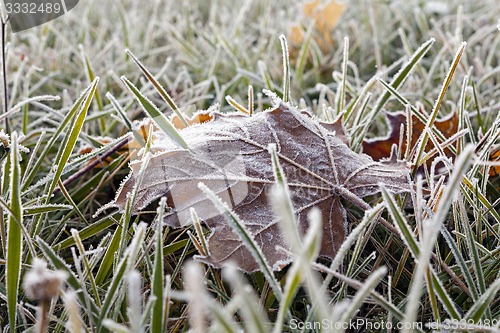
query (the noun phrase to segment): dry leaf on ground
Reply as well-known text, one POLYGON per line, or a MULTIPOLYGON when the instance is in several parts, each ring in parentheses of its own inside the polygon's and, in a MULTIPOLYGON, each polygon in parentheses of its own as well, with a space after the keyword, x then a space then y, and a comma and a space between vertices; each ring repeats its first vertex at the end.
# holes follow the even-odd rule
MULTIPOLYGON (((373 194, 379 191, 378 183, 384 183, 387 188, 395 192, 408 191, 407 168, 404 163, 385 163, 375 162, 367 155, 355 153, 344 143, 345 139, 338 124, 326 124, 318 122, 309 115, 283 104, 275 108, 250 116, 237 113, 224 115, 214 112, 212 121, 182 129, 180 133, 189 146, 189 150, 179 148, 160 132, 156 132, 151 149, 152 156, 147 164, 133 209, 135 214, 162 196, 167 197, 167 204, 171 209, 164 220, 169 226, 179 227, 191 224, 189 208, 193 207, 201 218, 212 231, 209 241, 210 256, 199 259, 218 267, 229 261, 236 263, 239 268, 248 272, 259 269, 250 253, 217 210, 198 187, 198 182, 203 182, 234 210, 244 222, 264 254, 270 266, 277 270, 290 262, 290 256, 276 249, 276 246, 289 247, 280 232, 276 219, 268 201, 267 192, 275 182, 268 144, 275 143, 281 164, 288 180, 293 204, 301 232, 307 230, 307 211, 314 206, 320 207, 323 215, 323 239, 319 255, 332 258, 344 240, 346 229, 346 216, 339 193, 348 193, 357 198, 373 194)), ((131 163, 131 173, 123 183, 113 203, 123 209, 127 194, 134 188, 142 162, 138 160, 131 163)))
POLYGON ((334 42, 331 36, 334 27, 348 6, 346 1, 342 2, 335 0, 322 1, 320 0, 313 0, 311 1, 306 1, 303 5, 304 18, 301 23, 293 24, 290 29, 289 39, 292 45, 300 45, 303 41, 305 32, 310 24, 314 24, 314 31, 315 29, 314 39, 324 52, 328 52, 334 46, 334 42))
MULTIPOLYGON (((407 139, 407 115, 401 112, 387 113, 386 115, 390 129, 388 135, 384 137, 366 140, 363 141, 363 152, 369 155, 375 160, 381 160, 385 158, 389 158, 391 154, 391 150, 393 145, 399 146, 401 134, 401 125, 403 125, 402 143, 401 150, 403 153, 406 149, 407 139)), ((435 122, 434 125, 447 139, 457 133, 459 120, 457 113, 452 113, 444 118, 435 122)), ((418 117, 412 114, 411 125, 411 141, 410 150, 416 146, 425 127, 424 123, 418 119, 418 117)), ((426 151, 430 151, 434 146, 433 142, 429 140, 426 146, 426 151)), ((453 156, 448 148, 444 148, 444 153, 449 157, 453 156)), ((433 159, 431 158, 426 161, 429 166, 433 159)))

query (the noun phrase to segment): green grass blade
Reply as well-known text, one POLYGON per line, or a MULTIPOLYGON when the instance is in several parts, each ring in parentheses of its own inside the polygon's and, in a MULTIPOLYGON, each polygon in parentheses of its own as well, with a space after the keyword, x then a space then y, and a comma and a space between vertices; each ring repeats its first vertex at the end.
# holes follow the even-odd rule
POLYGON ((105 96, 106 96, 111 103, 114 108, 118 113, 124 122, 129 131, 133 131, 133 126, 131 121, 129 120, 127 115, 125 111, 121 106, 114 96, 109 92, 107 92, 105 96))
MULTIPOLYGON (((107 278, 111 273, 113 263, 115 259, 116 253, 119 247, 119 244, 122 232, 122 226, 118 225, 115 231, 111 240, 106 247, 106 252, 99 266, 99 269, 96 275, 95 280, 97 285, 102 285, 107 278)), ((81 230, 80 235, 81 237, 82 232, 81 230)))
POLYGON ((480 298, 475 302, 471 308, 464 317, 464 320, 472 320, 476 323, 478 323, 486 312, 488 311, 491 303, 499 300, 495 297, 498 292, 500 288, 500 278, 497 278, 490 286, 480 298))
MULTIPOLYGON (((434 123, 437 117, 438 112, 442 103, 444 99, 444 96, 451 82, 451 80, 456 69, 457 68, 462 55, 465 49, 466 44, 467 43, 463 42, 457 52, 455 56, 447 74, 445 78, 440 92, 436 101, 434 105, 431 113, 426 123, 426 128, 430 128, 434 127, 434 123)), ((419 141, 419 147, 416 154, 414 162, 415 163, 414 174, 420 165, 420 159, 424 152, 426 146, 429 139, 429 134, 427 131, 423 131, 422 135, 419 141)))
POLYGON ((70 110, 61 122, 60 124, 43 150, 33 166, 24 178, 23 183, 22 190, 25 191, 31 184, 33 180, 39 171, 44 159, 47 155, 52 149, 55 143, 63 131, 79 111, 82 104, 87 97, 89 93, 92 88, 92 84, 84 90, 84 91, 76 101, 70 110))
POLYGON ((144 110, 148 115, 168 137, 169 137, 180 147, 185 149, 189 149, 189 147, 175 127, 173 126, 167 118, 146 96, 141 93, 137 87, 124 76, 122 76, 122 80, 133 94, 144 110))
MULTIPOLYGON (((37 243, 48 262, 50 262, 53 267, 59 270, 65 271, 68 275, 66 281, 70 287, 76 291, 81 289, 80 283, 77 277, 72 270, 69 269, 70 266, 60 257, 56 253, 50 245, 44 242, 41 238, 37 236, 37 243)), ((95 321, 99 315, 99 310, 94 300, 90 299, 86 300, 82 292, 78 292, 77 296, 81 304, 86 304, 89 300, 91 313, 88 315, 93 317, 95 321)))
POLYGON ((460 206, 460 211, 462 226, 465 231, 467 248, 471 259, 473 264, 474 273, 476 277, 477 285, 481 294, 486 291, 486 285, 482 267, 479 253, 476 241, 476 237, 472 229, 464 204, 461 201, 460 206))
POLYGON ((163 267, 163 219, 166 203, 165 197, 160 202, 157 212, 156 229, 155 238, 156 236, 155 252, 154 267, 151 291, 156 300, 152 310, 151 321, 152 326, 151 327, 152 332, 157 332, 159 333, 165 331, 165 326, 163 322, 164 314, 164 305, 163 301, 164 297, 164 283, 163 278, 164 274, 163 267))
POLYGON ((383 199, 386 206, 388 210, 390 215, 394 221, 396 227, 400 234, 401 238, 412 255, 415 259, 419 257, 420 251, 420 245, 417 240, 408 222, 404 216, 402 212, 398 206, 392 194, 389 193, 385 186, 381 186, 380 188, 383 199))
MULTIPOLYGON (((115 223, 114 218, 106 217, 84 228, 79 231, 79 235, 82 240, 85 240, 91 237, 96 235, 111 226, 115 223)), ((74 245, 75 243, 73 238, 68 238, 53 246, 55 249, 59 250, 59 251, 74 245)))
MULTIPOLYGON (((460 186, 463 176, 471 165, 474 147, 470 145, 465 147, 455 164, 453 172, 446 187, 442 193, 443 193, 438 204, 437 209, 431 220, 424 221, 422 228, 420 253, 418 257, 417 266, 413 275, 405 313, 405 322, 415 322, 418 316, 418 311, 422 294, 422 287, 425 275, 433 268, 429 264, 434 245, 440 232, 441 227, 445 220, 456 193, 460 190, 460 186)), ((445 299, 445 305, 453 318, 459 316, 458 312, 453 304, 451 306, 446 302, 447 296, 445 299)), ((437 283, 432 283, 432 287, 441 285, 438 280, 437 283)), ((437 295, 443 297, 442 292, 440 289, 437 295)), ((411 330, 405 327, 405 332, 411 330)))
POLYGON ((41 204, 43 205, 38 205, 24 206, 23 211, 25 216, 41 214, 45 213, 58 211, 63 210, 73 209, 73 206, 65 204, 41 204))
POLYGON ((99 321, 102 325, 103 320, 106 319, 113 305, 120 294, 120 290, 123 285, 125 277, 129 271, 133 268, 133 264, 137 257, 138 252, 144 240, 146 225, 141 223, 137 228, 134 238, 122 257, 115 271, 113 272, 113 276, 108 288, 101 308, 100 307, 99 321))
POLYGON ((20 223, 23 223, 23 211, 21 197, 21 171, 19 157, 18 137, 17 133, 13 133, 12 138, 10 156, 10 182, 9 186, 10 190, 10 212, 7 223, 7 245, 5 278, 6 284, 7 304, 10 332, 16 332, 17 302, 19 292, 23 247, 22 232, 20 223))
MULTIPOLYGON (((435 41, 435 39, 431 38, 426 42, 419 47, 410 59, 401 69, 394 77, 390 84, 394 89, 399 88, 409 76, 409 75, 417 64, 427 53, 435 41)), ((380 96, 370 114, 368 119, 367 124, 371 124, 387 102, 391 95, 388 91, 380 96)))
POLYGON ((454 303, 453 300, 437 276, 436 272, 431 268, 430 271, 431 273, 430 278, 432 285, 432 289, 442 304, 444 308, 451 318, 458 320, 462 317, 461 316, 454 303))
POLYGON ((83 105, 80 111, 76 116, 75 120, 70 129, 68 135, 58 151, 55 163, 57 167, 52 180, 48 187, 47 192, 46 204, 50 202, 51 195, 55 189, 65 167, 76 144, 84 123, 89 108, 94 95, 97 89, 97 85, 99 81, 99 76, 91 83, 89 92, 85 97, 83 105))
POLYGON ((340 321, 342 323, 349 322, 361 306, 362 304, 370 294, 380 282, 383 277, 387 274, 387 268, 381 267, 371 273, 367 280, 363 284, 362 288, 358 290, 358 291, 345 311, 340 321))
MULTIPOLYGON (((92 84, 96 79, 97 78, 98 79, 95 74, 89 59, 84 50, 82 45, 79 45, 79 47, 82 59, 84 63, 86 71, 88 81, 92 84)), ((95 97, 99 111, 103 109, 103 105, 102 100, 98 91, 95 92, 95 97)))
POLYGON ((146 77, 153 85, 157 91, 164 100, 172 109, 180 119, 184 126, 188 127, 189 125, 186 119, 181 111, 172 98, 164 88, 154 77, 149 71, 139 60, 130 50, 126 50, 126 54, 130 56, 140 69, 146 77))
POLYGON ((471 293, 473 301, 477 301, 479 297, 476 285, 474 281, 464 258, 460 252, 457 245, 456 241, 454 240, 449 232, 446 228, 442 228, 441 233, 453 254, 453 256, 459 268, 467 283, 468 288, 471 293))

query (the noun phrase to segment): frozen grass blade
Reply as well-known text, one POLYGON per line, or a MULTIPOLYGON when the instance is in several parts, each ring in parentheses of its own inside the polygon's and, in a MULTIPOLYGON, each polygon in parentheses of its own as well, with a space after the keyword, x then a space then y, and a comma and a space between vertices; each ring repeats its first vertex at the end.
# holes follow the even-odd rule
POLYGON ((322 287, 319 278, 311 268, 311 266, 315 261, 319 253, 321 245, 323 224, 321 212, 318 208, 312 208, 308 214, 309 228, 303 242, 304 246, 299 255, 297 265, 305 278, 305 285, 312 307, 311 314, 313 310, 315 317, 322 321, 331 321, 331 309, 325 296, 325 291, 322 287))
POLYGON ((83 329, 81 322, 82 321, 80 317, 79 306, 77 300, 76 294, 73 290, 69 290, 64 293, 63 300, 68 312, 68 321, 66 327, 70 333, 82 333, 83 329))
MULTIPOLYGON (((141 274, 137 270, 133 270, 128 273, 127 278, 128 289, 127 298, 129 307, 128 307, 127 311, 129 319, 129 323, 131 327, 131 332, 136 333, 142 333, 144 332, 142 324, 142 297, 141 293, 142 289, 142 285, 141 274)), ((153 332, 159 332, 158 330, 153 332)))
POLYGON ((445 228, 441 228, 441 232, 443 236, 451 250, 459 268, 461 273, 464 277, 467 283, 468 289, 471 295, 473 300, 476 301, 479 297, 478 291, 468 267, 466 261, 460 252, 457 245, 455 240, 454 240, 449 232, 445 228))
POLYGON ((164 277, 163 262, 164 258, 163 253, 163 219, 166 203, 166 198, 161 198, 159 206, 157 210, 155 241, 155 252, 154 267, 152 281, 152 294, 156 299, 151 316, 151 328, 152 332, 157 332, 159 333, 165 331, 165 325, 163 321, 164 315, 164 305, 163 301, 164 297, 164 286, 163 275, 164 277))
POLYGON ((76 144, 84 123, 89 108, 94 95, 97 89, 97 85, 99 81, 99 77, 95 77, 97 78, 91 83, 89 91, 85 98, 80 112, 76 115, 73 123, 68 132, 69 132, 59 150, 55 163, 57 166, 54 176, 46 191, 47 195, 46 204, 50 203, 51 196, 54 190, 55 189, 65 167, 76 144))
POLYGON ((85 268, 84 275, 81 279, 89 280, 90 285, 92 289, 94 299, 96 300, 96 304, 100 307, 101 306, 100 301, 100 297, 95 279, 92 272, 93 270, 89 261, 87 257, 85 249, 82 241, 79 237, 77 229, 71 229, 71 234, 80 253, 80 257, 82 260, 85 268))
MULTIPOLYGON (((467 249, 469 253, 469 257, 471 258, 473 270, 476 277, 477 290, 479 291, 479 295, 483 295, 486 291, 486 281, 476 240, 474 233, 470 224, 462 197, 458 201, 460 221, 462 226, 462 230, 465 230, 467 249)), ((486 306, 485 320, 491 320, 491 312, 488 306, 486 306)), ((476 296, 477 299, 477 293, 476 296)))
POLYGON ((408 222, 404 216, 402 212, 398 206, 394 198, 382 184, 380 188, 383 199, 386 206, 390 215, 394 221, 395 225, 401 236, 401 238, 404 242, 407 248, 415 259, 419 257, 420 251, 420 245, 417 240, 408 222))
POLYGON ((248 88, 248 105, 247 107, 249 115, 252 116, 254 112, 254 90, 252 85, 249 85, 248 88))
POLYGON ((113 305, 117 299, 119 297, 124 278, 128 272, 132 269, 138 254, 139 248, 143 245, 146 228, 145 223, 138 225, 134 237, 130 245, 125 252, 115 270, 107 291, 99 313, 99 322, 102 326, 103 321, 108 315, 113 305))
POLYGON ((373 272, 363 284, 362 288, 358 290, 358 291, 354 297, 351 301, 340 320, 341 324, 347 322, 351 319, 361 306, 362 304, 370 294, 380 282, 383 277, 387 274, 387 268, 381 267, 373 272))
POLYGON ((245 283, 234 267, 228 267, 223 270, 223 276, 228 283, 232 286, 234 295, 239 298, 241 306, 241 310, 246 332, 265 333, 269 332, 269 327, 265 324, 269 320, 261 307, 258 299, 254 293, 251 286, 245 283))
POLYGON ((127 327, 125 325, 119 324, 114 321, 109 319, 105 319, 103 322, 103 326, 109 330, 114 333, 132 333, 132 331, 127 327))
MULTIPOLYGON (((426 42, 419 47, 410 59, 401 69, 394 77, 390 84, 394 89, 398 89, 404 82, 409 76, 413 69, 417 64, 427 53, 435 41, 435 39, 431 38, 426 42)), ((387 102, 391 96, 390 92, 386 92, 380 96, 370 114, 366 124, 371 124, 387 102)))
MULTIPOLYGON (((365 211, 365 214, 362 221, 351 231, 340 247, 330 265, 330 270, 335 271, 341 266, 353 243, 357 243, 352 254, 349 258, 349 262, 346 275, 352 277, 357 275, 357 271, 363 270, 365 265, 368 265, 374 258, 375 253, 367 258, 365 260, 363 264, 357 264, 360 258, 364 241, 366 235, 361 235, 363 233, 370 223, 375 223, 377 222, 384 207, 383 203, 380 203, 372 208, 365 211)), ((325 290, 330 283, 334 275, 328 274, 323 282, 323 287, 325 290)), ((344 295, 347 284, 343 282, 340 292, 336 295, 344 295)))
POLYGON ((288 103, 286 102, 290 102, 291 95, 290 88, 291 90, 290 81, 290 62, 288 44, 285 36, 283 34, 278 37, 280 38, 279 39, 281 44, 283 60, 283 67, 284 71, 283 76, 283 102, 288 103))
POLYGON ((22 190, 25 191, 32 183, 35 177, 39 171, 44 159, 47 155, 53 148, 55 143, 63 131, 66 127, 73 119, 80 109, 81 106, 88 97, 93 87, 91 83, 80 96, 74 104, 70 110, 61 122, 42 152, 36 161, 36 162, 24 178, 23 183, 22 190))
POLYGON ((250 114, 250 111, 248 110, 242 105, 235 100, 231 96, 227 95, 225 98, 228 104, 230 105, 238 111, 239 111, 245 114, 250 114))
MULTIPOLYGON (((45 243, 40 237, 37 237, 37 242, 43 254, 49 263, 55 268, 59 270, 63 271, 67 273, 67 279, 66 281, 71 288, 75 290, 80 290, 81 288, 80 283, 77 277, 73 271, 69 269, 69 265, 59 256, 56 253, 49 244, 45 243)), ((92 317, 94 321, 98 319, 99 315, 99 309, 96 304, 94 300, 86 298, 82 292, 78 292, 77 296, 81 304, 90 304, 90 311, 92 312, 87 314, 92 317)))
POLYGON ((344 39, 343 61, 342 64, 342 80, 339 86, 339 90, 337 94, 337 100, 338 98, 337 107, 337 114, 340 114, 343 110, 344 112, 345 104, 346 91, 347 75, 347 68, 349 49, 349 40, 346 36, 344 39))
MULTIPOLYGON (((412 323, 416 321, 422 293, 422 285, 424 281, 424 277, 429 267, 429 262, 436 239, 440 232, 440 229, 446 217, 457 192, 459 191, 463 176, 467 171, 472 162, 472 158, 474 150, 473 146, 466 146, 455 164, 455 167, 446 188, 443 192, 436 211, 431 220, 424 221, 423 232, 421 239, 421 250, 418 258, 416 271, 413 275, 411 288, 408 297, 408 301, 405 314, 405 322, 412 323)), ((412 331, 406 327, 402 332, 407 332, 412 331)))
MULTIPOLYGON (((292 247, 296 252, 297 255, 291 268, 288 272, 284 291, 273 332, 277 333, 281 332, 283 323, 289 311, 293 300, 302 283, 307 290, 310 301, 314 308, 309 311, 314 312, 319 320, 329 320, 329 310, 328 303, 324 298, 324 291, 316 277, 311 270, 310 265, 317 257, 321 243, 322 233, 321 213, 316 209, 311 211, 308 215, 310 226, 303 243, 301 242, 292 247)), ((290 222, 280 221, 283 229, 290 226, 290 222)), ((278 192, 273 192, 273 201, 279 201, 279 196, 278 192)), ((277 209, 277 215, 282 214, 279 206, 275 204, 275 209, 277 209)))
POLYGON ((500 278, 497 277, 496 279, 490 286, 483 294, 474 304, 469 311, 465 314, 464 319, 467 323, 469 319, 477 323, 481 320, 486 312, 489 311, 489 308, 492 303, 499 300, 495 297, 498 292, 500 288, 500 278))
POLYGON ((167 118, 146 96, 141 93, 137 87, 124 76, 121 77, 122 80, 133 94, 143 109, 165 134, 173 140, 180 147, 185 149, 189 149, 188 145, 174 126, 170 122, 167 118))
POLYGON ((65 204, 43 204, 41 205, 32 205, 23 207, 23 214, 26 216, 41 214, 47 213, 50 212, 55 212, 63 210, 73 209, 73 206, 65 204))
MULTIPOLYGON (((330 268, 318 263, 314 263, 312 266, 319 271, 329 274, 343 281, 350 286, 358 290, 362 289, 364 284, 362 282, 355 280, 335 271, 332 271, 330 268)), ((404 315, 397 306, 387 300, 375 290, 371 288, 370 293, 371 297, 394 316, 397 320, 403 320, 404 315)), ((424 332, 422 331, 417 329, 418 332, 424 332)))
MULTIPOLYGON (((381 186, 381 193, 387 208, 404 243, 406 248, 408 249, 415 260, 421 255, 421 245, 417 240, 408 222, 399 208, 393 196, 387 190, 384 186, 381 186)), ((431 268, 431 274, 430 279, 433 285, 432 286, 435 290, 436 294, 444 305, 446 310, 453 318, 458 319, 460 317, 452 300, 437 277, 435 272, 431 268)))
MULTIPOLYGON (((95 279, 97 285, 102 285, 106 279, 112 272, 112 267, 118 253, 117 252, 119 247, 120 239, 122 235, 122 230, 123 226, 120 222, 115 230, 113 236, 107 245, 105 253, 103 258, 101 262, 97 273, 95 279)), ((96 234, 91 233, 92 237, 96 234)))
MULTIPOLYGON (((336 271, 342 263, 350 248, 359 238, 361 234, 366 228, 369 224, 377 220, 384 207, 384 206, 381 202, 371 209, 366 211, 363 219, 349 234, 340 247, 331 264, 329 268, 333 271, 336 271)), ((330 279, 325 279, 325 283, 329 282, 330 279)))
POLYGON ((198 239, 201 247, 201 249, 205 256, 209 255, 209 252, 208 243, 202 228, 201 225, 201 221, 199 217, 194 208, 191 207, 190 210, 191 219, 198 239))
POLYGON ((185 265, 184 272, 184 278, 186 286, 186 290, 183 294, 183 298, 188 301, 190 305, 188 310, 190 315, 189 320, 191 330, 196 333, 213 332, 237 333, 242 331, 241 327, 235 323, 232 317, 231 311, 225 308, 221 308, 217 302, 207 293, 204 283, 205 277, 201 265, 195 262, 189 262, 185 265), (204 318, 209 314, 214 320, 214 325, 207 331, 204 318))
POLYGON ((302 241, 298 232, 298 227, 285 174, 280 164, 275 145, 271 143, 268 147, 272 162, 275 180, 276 182, 272 189, 270 200, 278 219, 281 232, 283 233, 291 246, 293 253, 298 256, 287 275, 287 280, 283 297, 281 301, 277 319, 274 328, 274 332, 281 332, 281 327, 297 292, 301 284, 305 281, 305 286, 309 294, 311 302, 314 306, 314 311, 318 312, 318 317, 322 319, 328 319, 329 308, 326 301, 323 296, 324 292, 310 268, 310 263, 314 261, 318 254, 321 242, 322 230, 321 214, 316 210, 312 210, 309 215, 310 226, 304 241, 302 241))
POLYGON ((164 100, 172 109, 179 118, 185 127, 188 127, 189 125, 183 114, 179 109, 175 102, 164 88, 155 78, 149 71, 139 60, 131 51, 127 49, 126 54, 132 58, 132 59, 140 69, 146 77, 153 85, 164 100))
POLYGON ((20 286, 21 264, 22 260, 23 248, 22 232, 20 224, 23 224, 23 211, 21 197, 21 171, 19 157, 18 137, 17 133, 13 133, 12 138, 10 156, 10 173, 9 177, 10 181, 9 185, 10 191, 10 212, 7 224, 7 246, 5 274, 8 313, 10 332, 16 332, 17 306, 17 302, 20 286))
MULTIPOLYGON (((465 176, 463 180, 462 192, 472 206, 476 205, 476 203, 480 203, 484 206, 485 210, 489 212, 492 216, 497 224, 500 224, 500 214, 489 201, 481 191, 476 191, 476 187, 472 181, 466 176, 465 176), (477 202, 470 197, 466 189, 468 188, 470 192, 474 194, 477 198, 476 197, 477 202)), ((498 239, 498 231, 494 232, 494 233, 498 239)))
POLYGON ((124 121, 125 125, 129 131, 133 131, 132 126, 133 128, 133 126, 126 113, 121 106, 114 96, 111 93, 107 92, 105 96, 106 96, 111 103, 122 119, 124 121))
MULTIPOLYGON (((87 55, 84 50, 83 46, 79 44, 79 47, 82 59, 86 69, 87 78, 90 83, 92 84, 98 78, 95 74, 90 61, 87 55)), ((97 103, 98 109, 101 110, 103 109, 103 105, 102 100, 98 91, 96 90, 95 94, 95 98, 97 103)), ((101 124, 103 130, 105 128, 104 124, 101 124)))
MULTIPOLYGON (((380 82, 388 91, 391 94, 397 99, 406 107, 409 107, 411 111, 411 115, 415 115, 422 123, 426 123, 428 118, 423 114, 404 97, 395 89, 389 84, 383 80, 379 78, 378 82, 380 82)), ((444 141, 447 139, 435 126, 429 128, 431 131, 439 140, 444 141)), ((448 146, 448 148, 454 155, 456 152, 456 148, 453 146, 448 146)), ((410 149, 410 145, 407 145, 407 149, 410 149)), ((407 118, 410 119, 412 118, 407 118)))
MULTIPOLYGON (((429 129, 434 127, 434 123, 447 90, 451 82, 451 80, 459 63, 466 46, 466 42, 463 42, 457 52, 452 62, 452 64, 445 78, 440 92, 429 117, 427 120, 425 128, 429 129)), ((416 174, 417 168, 421 165, 420 159, 423 154, 429 138, 429 134, 427 130, 424 130, 421 137, 419 141, 419 145, 417 151, 414 162, 415 163, 414 172, 416 174)))
POLYGON ((203 183, 199 183, 198 187, 202 190, 225 218, 228 223, 233 229, 234 232, 239 236, 243 243, 251 253, 269 284, 278 300, 282 300, 282 291, 278 282, 275 278, 272 269, 268 264, 262 251, 255 241, 253 237, 239 217, 211 190, 203 183))
MULTIPOLYGON (((79 235, 82 240, 85 240, 96 235, 101 232, 115 223, 112 218, 106 217, 80 230, 79 231, 79 235)), ((54 245, 53 247, 59 251, 63 249, 67 248, 75 244, 74 238, 68 238, 54 245)))
POLYGON ((56 101, 60 100, 60 96, 44 95, 42 96, 37 96, 29 98, 18 103, 12 107, 9 111, 5 113, 0 115, 0 121, 2 121, 6 118, 11 116, 11 115, 16 113, 29 104, 34 102, 47 101, 56 101))
POLYGON ((205 289, 204 282, 205 277, 204 276, 203 270, 200 264, 194 262, 190 262, 186 264, 184 277, 186 286, 186 290, 189 300, 189 306, 188 310, 189 314, 189 322, 192 330, 197 333, 206 332, 207 330, 205 323, 206 310, 204 301, 208 296, 205 289))
POLYGON ((258 61, 257 64, 258 65, 261 77, 262 80, 266 88, 267 89, 273 91, 275 85, 274 84, 269 73, 269 71, 265 62, 261 61, 258 61))
POLYGON ((289 190, 287 180, 279 161, 279 157, 277 153, 275 144, 269 144, 268 149, 271 156, 275 181, 276 182, 272 189, 271 203, 275 211, 281 227, 280 229, 286 237, 292 247, 292 251, 297 254, 300 253, 302 241, 298 231, 297 220, 293 208, 290 191, 289 190))

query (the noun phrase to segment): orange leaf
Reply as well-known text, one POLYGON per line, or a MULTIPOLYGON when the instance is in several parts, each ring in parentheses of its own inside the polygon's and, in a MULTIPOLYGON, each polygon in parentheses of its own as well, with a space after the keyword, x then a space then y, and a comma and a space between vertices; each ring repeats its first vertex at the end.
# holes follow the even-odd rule
MULTIPOLYGON (((499 145, 491 152, 490 157, 490 161, 495 162, 500 162, 500 145, 499 145)), ((500 165, 495 165, 490 168, 489 175, 492 176, 499 176, 500 174, 500 165)))
MULTIPOLYGON (((194 113, 192 117, 186 119, 187 123, 191 126, 191 125, 204 123, 209 121, 213 119, 213 117, 211 113, 213 111, 209 110, 202 110, 195 113, 194 113)), ((171 119, 172 124, 178 129, 182 129, 186 128, 186 127, 179 118, 176 114, 174 114, 171 119)))
POLYGON ((327 52, 333 46, 334 42, 331 36, 332 30, 337 23, 347 7, 347 2, 338 2, 335 0, 324 1, 318 0, 313 0, 304 3, 303 8, 304 18, 301 23, 296 23, 292 25, 290 30, 289 39, 292 45, 299 45, 303 42, 304 34, 304 27, 308 27, 310 24, 314 24, 314 28, 316 32, 314 35, 314 39, 324 52, 327 52))

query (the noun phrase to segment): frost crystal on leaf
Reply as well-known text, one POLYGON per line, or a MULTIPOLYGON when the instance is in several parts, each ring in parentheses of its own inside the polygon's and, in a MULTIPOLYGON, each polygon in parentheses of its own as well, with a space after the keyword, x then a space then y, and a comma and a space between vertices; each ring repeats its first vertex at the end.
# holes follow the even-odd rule
MULTIPOLYGON (((259 269, 250 253, 219 212, 197 185, 201 181, 229 206, 242 219, 271 266, 278 269, 291 261, 289 255, 275 248, 290 248, 281 233, 267 195, 275 181, 268 145, 275 144, 280 162, 289 184, 293 206, 299 222, 300 233, 304 234, 308 227, 307 214, 312 207, 318 207, 322 211, 323 233, 320 255, 332 259, 346 236, 346 214, 341 202, 341 196, 348 200, 374 194, 379 191, 378 183, 384 183, 386 188, 394 192, 403 192, 409 189, 407 178, 408 169, 404 163, 376 162, 369 156, 355 153, 345 144, 346 140, 340 123, 320 123, 306 112, 301 112, 286 104, 281 103, 273 109, 250 116, 237 113, 224 115, 214 112, 212 121, 182 129, 180 133, 190 149, 181 149, 159 132, 151 147, 152 156, 140 183, 133 209, 136 213, 161 197, 167 197, 167 204, 171 209, 165 216, 165 223, 173 227, 180 227, 191 223, 189 208, 193 207, 207 226, 213 230, 208 243, 211 256, 199 258, 217 267, 231 261, 247 273, 259 269)), ((131 165, 131 175, 122 185, 113 203, 121 208, 125 207, 126 195, 134 188, 142 161, 133 161, 131 165)))

